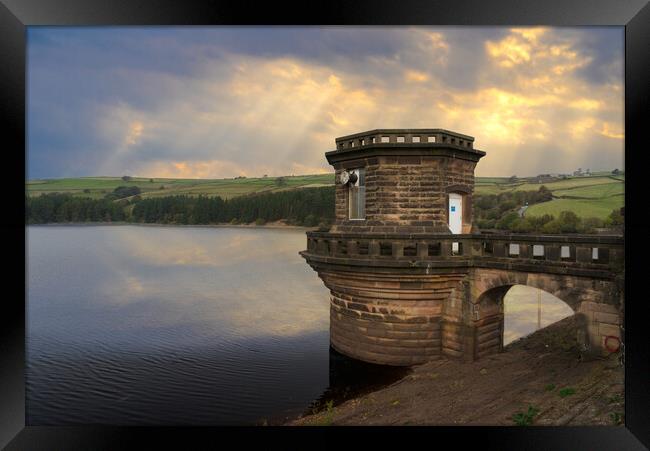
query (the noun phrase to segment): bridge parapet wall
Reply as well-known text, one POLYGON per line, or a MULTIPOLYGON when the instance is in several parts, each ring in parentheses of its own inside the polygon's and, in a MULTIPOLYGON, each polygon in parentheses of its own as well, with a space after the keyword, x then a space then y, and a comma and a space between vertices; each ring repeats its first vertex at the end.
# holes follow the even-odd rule
POLYGON ((428 267, 457 266, 484 267, 536 272, 567 273, 578 275, 591 275, 604 277, 623 270, 624 264, 624 242, 622 236, 574 235, 467 234, 460 235, 438 234, 342 233, 308 232, 307 250, 302 254, 317 258, 328 258, 332 264, 338 259, 344 259, 352 264, 379 266, 383 265, 398 266, 406 261, 412 267, 428 267))

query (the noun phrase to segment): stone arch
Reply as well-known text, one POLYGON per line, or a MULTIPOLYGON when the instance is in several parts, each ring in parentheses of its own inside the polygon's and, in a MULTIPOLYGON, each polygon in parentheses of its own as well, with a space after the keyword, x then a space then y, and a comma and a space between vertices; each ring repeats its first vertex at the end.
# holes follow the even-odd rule
POLYGON ((522 272, 509 270, 477 269, 471 277, 469 316, 470 327, 474 330, 474 359, 479 358, 487 354, 497 352, 503 349, 503 298, 508 290, 515 285, 524 285, 540 289, 560 299, 574 311, 583 317, 581 323, 585 325, 578 333, 578 341, 585 349, 596 353, 603 352, 608 338, 611 342, 613 337, 620 341, 621 335, 618 326, 621 322, 621 294, 615 281, 593 279, 593 278, 555 274, 522 272), (499 341, 495 343, 495 329, 500 331, 499 341))
POLYGON ((557 275, 541 273, 531 273, 515 271, 493 270, 484 270, 475 280, 471 302, 475 304, 480 302, 482 296, 489 291, 503 286, 523 285, 540 289, 549 293, 566 303, 574 312, 578 312, 583 301, 588 301, 607 304, 610 297, 608 288, 598 281, 591 278, 578 278, 573 276, 557 275))
MULTIPOLYGON (((473 347, 474 355, 474 359, 478 359, 487 355, 503 351, 504 346, 505 324, 506 319, 504 297, 514 285, 524 285, 519 283, 513 283, 511 284, 497 285, 485 291, 477 298, 470 311, 470 320, 474 333, 474 342, 473 347)), ((557 290, 553 293, 539 286, 535 288, 541 289, 547 293, 552 294, 566 305, 570 307, 575 313, 578 303, 570 304, 555 294, 561 292, 566 292, 566 290, 557 290)), ((587 334, 587 329, 586 322, 581 322, 583 328, 579 333, 578 338, 582 337, 583 341, 587 334)))

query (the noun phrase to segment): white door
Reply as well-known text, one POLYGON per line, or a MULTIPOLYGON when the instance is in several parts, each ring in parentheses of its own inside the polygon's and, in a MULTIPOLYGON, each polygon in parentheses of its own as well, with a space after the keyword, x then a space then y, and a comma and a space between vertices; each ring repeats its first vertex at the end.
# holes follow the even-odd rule
POLYGON ((453 234, 462 234, 462 195, 454 193, 449 193, 449 228, 453 234))

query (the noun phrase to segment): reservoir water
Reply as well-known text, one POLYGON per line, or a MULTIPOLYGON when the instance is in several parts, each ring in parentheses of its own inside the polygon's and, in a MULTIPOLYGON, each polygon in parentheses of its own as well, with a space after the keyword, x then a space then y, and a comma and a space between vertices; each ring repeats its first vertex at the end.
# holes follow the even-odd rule
MULTIPOLYGON (((101 424, 122 425, 183 425, 262 424, 302 413, 316 402, 341 398, 392 382, 404 376, 405 370, 362 364, 334 352, 329 347, 329 291, 297 253, 307 245, 304 230, 259 228, 170 227, 122 225, 118 226, 27 226, 26 408, 28 425, 101 424)), ((537 289, 515 286, 506 294, 505 343, 509 342, 573 313, 567 305, 545 292, 539 299, 537 289)))

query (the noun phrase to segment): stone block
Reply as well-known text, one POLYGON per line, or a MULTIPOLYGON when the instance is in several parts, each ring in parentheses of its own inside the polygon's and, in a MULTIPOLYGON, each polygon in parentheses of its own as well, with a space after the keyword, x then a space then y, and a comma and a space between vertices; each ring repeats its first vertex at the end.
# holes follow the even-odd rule
POLYGON ((600 335, 605 336, 612 336, 619 337, 619 339, 621 335, 619 326, 603 323, 598 323, 598 331, 600 335))
POLYGON ((544 247, 544 251, 546 260, 551 261, 559 261, 560 259, 561 254, 560 250, 560 246, 546 245, 544 247))
POLYGON ((617 307, 613 305, 609 304, 601 303, 594 303, 594 310, 599 312, 608 313, 613 313, 618 315, 619 312, 617 307))
POLYGON ((605 323, 615 325, 621 324, 621 320, 619 315, 614 313, 608 313, 595 311, 593 315, 593 320, 601 323, 605 323))
POLYGON ((591 248, 583 247, 576 247, 576 260, 577 262, 586 263, 591 263, 592 261, 592 252, 591 248))
POLYGON ((506 255, 506 244, 504 243, 494 243, 493 246, 493 255, 496 257, 505 257, 506 255))

